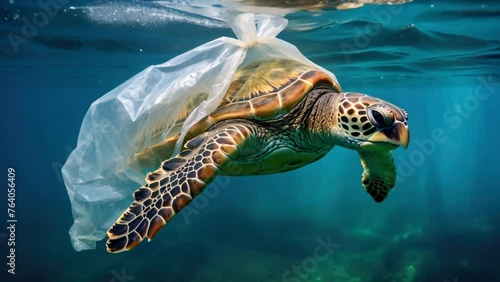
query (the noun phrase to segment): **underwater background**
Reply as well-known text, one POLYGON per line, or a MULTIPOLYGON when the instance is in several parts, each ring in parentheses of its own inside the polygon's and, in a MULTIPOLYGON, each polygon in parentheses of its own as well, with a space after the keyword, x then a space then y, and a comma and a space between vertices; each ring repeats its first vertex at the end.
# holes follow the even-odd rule
POLYGON ((77 252, 73 250, 68 233, 73 221, 70 204, 60 171, 70 152, 74 149, 83 117, 92 102, 148 66, 160 63, 220 36, 235 36, 223 22, 168 8, 157 3, 132 1, 40 1, 57 3, 54 14, 27 37, 23 35, 24 17, 31 21, 43 10, 39 1, 0 1, 0 72, 2 101, 0 151, 2 185, 0 208, 0 281, 110 281, 292 281, 500 281, 500 170, 499 166, 500 46, 500 3, 496 1, 451 0, 445 1, 417 0, 397 6, 371 5, 349 10, 324 9, 287 14, 291 25, 277 37, 296 45, 306 57, 335 73, 344 90, 366 93, 389 101, 406 109, 409 114, 411 141, 407 150, 394 150, 398 181, 385 203, 376 204, 361 186, 362 169, 357 152, 337 147, 321 160, 298 170, 274 175, 254 177, 222 177, 222 186, 211 190, 198 205, 198 213, 188 217, 180 215, 171 220, 153 240, 125 253, 111 254, 106 252, 105 241, 98 242, 96 250, 77 252), (7 228, 8 168, 14 168, 16 190, 15 275, 8 273, 9 239, 11 233, 7 228), (315 254, 319 247, 324 255, 319 260, 315 254), (13 41, 12 32, 24 38, 13 41))

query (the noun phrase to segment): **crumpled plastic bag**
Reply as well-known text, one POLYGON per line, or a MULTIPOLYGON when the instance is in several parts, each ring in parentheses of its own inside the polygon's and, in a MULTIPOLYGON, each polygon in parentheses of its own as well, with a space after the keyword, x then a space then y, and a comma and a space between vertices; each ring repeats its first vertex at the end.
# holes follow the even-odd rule
POLYGON ((71 203, 74 223, 69 232, 74 249, 78 251, 95 248, 96 242, 105 238, 107 230, 128 206, 132 200, 131 194, 143 184, 146 173, 157 168, 161 160, 151 152, 150 158, 139 160, 137 155, 171 134, 179 112, 187 102, 196 104, 196 109, 187 116, 180 130, 181 134, 177 148, 182 144, 182 137, 192 125, 217 108, 229 86, 233 76, 238 68, 259 60, 283 58, 292 59, 321 69, 336 81, 334 74, 316 65, 303 56, 295 46, 275 37, 287 26, 287 20, 278 16, 242 14, 235 17, 230 25, 238 39, 223 37, 209 42, 159 65, 150 66, 94 102, 84 117, 76 147, 61 170, 71 203))

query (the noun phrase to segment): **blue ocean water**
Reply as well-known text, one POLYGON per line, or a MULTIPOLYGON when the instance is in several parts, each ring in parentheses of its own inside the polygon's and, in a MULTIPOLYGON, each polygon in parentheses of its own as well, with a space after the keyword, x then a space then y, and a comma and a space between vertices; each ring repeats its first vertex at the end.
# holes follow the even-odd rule
POLYGON ((63 1, 46 22, 32 31, 26 30, 24 18, 34 22, 43 9, 38 1, 16 1, 0 3, 0 70, 4 108, 1 112, 2 136, 0 143, 4 181, 1 205, 2 221, 0 232, 1 281, 331 281, 500 281, 500 203, 498 127, 500 44, 499 22, 500 4, 496 1, 415 1, 398 6, 370 5, 350 10, 308 10, 287 14, 291 26, 277 37, 297 46, 305 56, 336 74, 344 90, 368 93, 404 107, 410 115, 411 142, 409 148, 394 150, 399 182, 386 201, 380 204, 375 203, 360 185, 362 170, 356 152, 338 147, 320 161, 295 171, 270 176, 225 178, 227 185, 205 197, 207 204, 191 217, 176 216, 150 243, 143 243, 132 251, 120 254, 107 254, 104 241, 98 242, 96 251, 75 252, 67 233, 73 222, 70 204, 60 171, 70 152, 74 149, 82 120, 91 103, 149 65, 160 63, 220 36, 233 36, 232 31, 219 21, 187 12, 173 10, 152 2, 126 1, 63 1), (15 275, 7 272, 10 252, 7 208, 8 168, 14 168, 16 189, 15 275), (318 259, 318 247, 323 255, 318 259))

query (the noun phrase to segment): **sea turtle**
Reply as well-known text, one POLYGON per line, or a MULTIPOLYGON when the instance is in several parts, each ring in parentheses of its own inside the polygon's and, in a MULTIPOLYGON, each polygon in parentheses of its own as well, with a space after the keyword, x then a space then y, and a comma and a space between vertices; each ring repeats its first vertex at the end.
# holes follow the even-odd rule
MULTIPOLYGON (((322 71, 308 65, 290 60, 281 59, 255 62, 238 70, 223 100, 217 109, 190 128, 182 152, 162 162, 160 168, 145 177, 146 184, 133 193, 134 201, 108 231, 107 251, 114 252, 130 250, 147 237, 150 241, 162 226, 185 207, 211 183, 217 175, 259 175, 289 171, 319 160, 337 145, 358 151, 364 171, 362 177, 362 185, 377 203, 383 201, 395 183, 396 173, 391 151, 401 145, 406 148, 409 142, 408 117, 406 111, 383 100, 359 93, 343 92, 338 84, 322 71)), ((156 146, 158 154, 168 154, 179 137, 178 133, 156 146)), ((188 102, 181 113, 180 125, 193 106, 188 102)))

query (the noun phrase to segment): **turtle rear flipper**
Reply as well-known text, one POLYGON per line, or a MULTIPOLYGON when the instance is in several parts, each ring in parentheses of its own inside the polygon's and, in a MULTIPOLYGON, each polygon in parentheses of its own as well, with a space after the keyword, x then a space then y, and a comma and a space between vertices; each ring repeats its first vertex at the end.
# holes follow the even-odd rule
POLYGON ((396 172, 393 157, 391 151, 358 151, 361 159, 361 163, 364 169, 362 180, 362 184, 365 189, 372 197, 377 202, 382 202, 387 197, 390 190, 394 187, 396 180, 396 172))
POLYGON ((228 125, 216 131, 209 131, 187 142, 184 150, 176 156, 163 162, 158 170, 148 174, 146 178, 146 184, 133 193, 134 201, 130 206, 107 232, 108 237, 107 248, 109 252, 116 253, 132 249, 147 237, 150 241, 162 226, 187 205, 211 182, 231 159, 237 156, 239 148, 252 133, 250 129, 243 125, 228 125))

